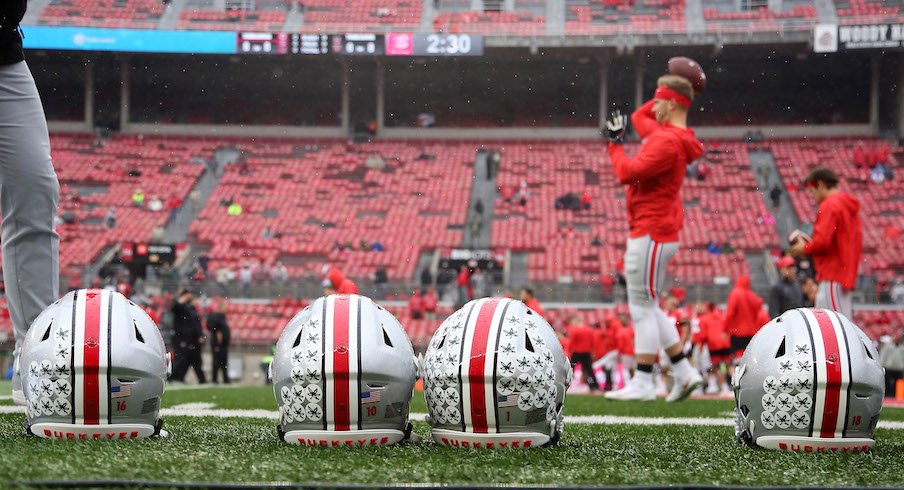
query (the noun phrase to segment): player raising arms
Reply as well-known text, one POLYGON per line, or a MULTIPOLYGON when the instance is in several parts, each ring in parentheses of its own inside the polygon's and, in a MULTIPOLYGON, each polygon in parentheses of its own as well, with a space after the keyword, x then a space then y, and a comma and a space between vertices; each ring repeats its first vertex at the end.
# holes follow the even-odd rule
POLYGON ((695 93, 703 88, 706 79, 698 64, 686 58, 673 59, 669 63, 671 73, 680 73, 687 76, 672 74, 659 77, 654 97, 634 112, 630 119, 644 142, 633 160, 625 155, 622 145, 627 119, 617 111, 607 123, 608 150, 618 181, 627 186, 627 207, 630 230, 624 261, 630 314, 635 328, 634 344, 637 367, 633 379, 623 389, 605 394, 608 400, 654 400, 655 394, 652 371, 658 353, 663 349, 672 362, 676 382, 666 399, 671 402, 684 400, 703 382, 702 378, 686 359, 674 324, 659 307, 658 301, 667 263, 679 248, 678 236, 683 224, 683 209, 680 192, 685 176, 686 167, 703 154, 703 147, 687 124, 688 111, 695 93), (676 60, 683 60, 676 70, 672 63, 676 60))

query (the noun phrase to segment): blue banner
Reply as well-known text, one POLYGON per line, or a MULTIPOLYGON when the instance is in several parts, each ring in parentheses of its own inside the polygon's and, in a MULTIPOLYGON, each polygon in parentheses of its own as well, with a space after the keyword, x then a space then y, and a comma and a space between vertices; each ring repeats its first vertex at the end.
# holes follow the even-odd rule
POLYGON ((24 47, 28 49, 73 50, 131 52, 177 53, 220 54, 237 54, 236 32, 177 31, 120 29, 81 27, 34 26, 21 26, 25 34, 24 47))

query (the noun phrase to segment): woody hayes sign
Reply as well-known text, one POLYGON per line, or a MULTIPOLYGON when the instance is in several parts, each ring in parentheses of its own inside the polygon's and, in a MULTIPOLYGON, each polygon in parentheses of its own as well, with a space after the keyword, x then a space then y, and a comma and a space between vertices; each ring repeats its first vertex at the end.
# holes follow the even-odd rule
POLYGON ((849 25, 820 24, 815 27, 814 46, 814 51, 818 53, 834 52, 847 50, 870 49, 897 49, 904 48, 904 24, 849 25))

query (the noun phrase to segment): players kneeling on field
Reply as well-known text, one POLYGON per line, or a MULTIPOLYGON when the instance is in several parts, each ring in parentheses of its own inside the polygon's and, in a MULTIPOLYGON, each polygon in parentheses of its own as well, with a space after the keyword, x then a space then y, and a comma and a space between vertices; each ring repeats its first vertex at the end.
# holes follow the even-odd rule
POLYGON ((874 435, 884 396, 884 378, 877 351, 868 337, 846 317, 833 311, 816 308, 801 308, 787 311, 764 326, 751 340, 734 375, 733 383, 736 401, 736 437, 748 445, 774 449, 804 452, 864 452, 875 445, 874 435))
POLYGON ((158 328, 145 311, 117 292, 91 289, 70 292, 44 310, 32 324, 25 339, 16 369, 22 377, 26 404, 26 433, 44 438, 63 439, 132 439, 167 435, 158 416, 168 363, 168 357, 158 328))
POLYGON ((322 296, 296 315, 286 326, 278 342, 271 366, 274 390, 280 414, 280 422, 277 429, 280 438, 290 444, 331 447, 346 446, 388 445, 416 438, 408 421, 410 403, 417 374, 416 362, 411 344, 403 328, 394 316, 368 298, 353 294, 322 296))
POLYGON ((557 442, 564 429, 564 399, 572 374, 569 363, 552 328, 542 317, 519 301, 503 298, 487 298, 471 301, 444 321, 434 334, 422 363, 425 395, 429 412, 427 421, 432 429, 432 436, 437 443, 448 446, 478 448, 529 448, 557 442))

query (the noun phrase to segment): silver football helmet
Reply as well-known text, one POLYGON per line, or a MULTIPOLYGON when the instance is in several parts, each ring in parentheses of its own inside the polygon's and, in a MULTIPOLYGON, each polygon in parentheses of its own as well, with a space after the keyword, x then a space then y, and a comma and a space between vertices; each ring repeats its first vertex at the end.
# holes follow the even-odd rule
POLYGON ((736 401, 736 436, 741 442, 766 448, 805 452, 828 451, 864 451, 874 445, 874 433, 879 417, 884 395, 884 376, 875 347, 862 331, 844 316, 831 310, 812 308, 802 308, 787 311, 764 326, 750 342, 734 375, 733 384, 736 401))
POLYGON ((444 321, 432 338, 423 361, 425 394, 429 412, 427 421, 431 427, 434 440, 440 444, 460 447, 515 448, 533 447, 556 442, 564 430, 564 406, 565 392, 571 380, 572 370, 552 327, 539 315, 519 301, 505 298, 486 298, 471 301, 444 321))
POLYGON ((70 292, 44 310, 32 324, 23 345, 17 368, 22 377, 26 402, 26 432, 46 438, 93 439, 134 439, 166 434, 161 430, 162 420, 158 417, 168 360, 163 340, 157 326, 143 310, 119 293, 106 290, 84 289, 70 292))
POLYGON ((277 428, 280 438, 290 444, 313 446, 353 446, 394 444, 405 439, 414 439, 408 419, 410 403, 417 375, 416 362, 411 344, 403 328, 393 315, 366 297, 355 295, 331 295, 319 298, 295 316, 286 326, 277 344, 271 367, 274 391, 280 414, 280 422, 277 428))

